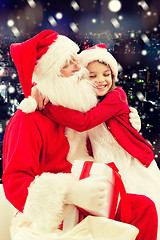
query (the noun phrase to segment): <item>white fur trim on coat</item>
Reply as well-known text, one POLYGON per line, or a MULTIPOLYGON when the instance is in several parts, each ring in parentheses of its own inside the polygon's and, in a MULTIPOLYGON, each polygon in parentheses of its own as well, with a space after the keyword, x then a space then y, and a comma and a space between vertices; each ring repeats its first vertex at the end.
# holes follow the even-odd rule
POLYGON ((68 140, 70 147, 69 152, 67 156, 67 160, 72 163, 76 160, 87 161, 92 161, 94 160, 92 156, 89 156, 89 154, 87 148, 87 132, 80 132, 74 131, 74 130, 70 128, 66 128, 65 134, 68 140))
POLYGON ((28 196, 25 205, 24 210, 24 214, 28 219, 30 221, 36 226, 36 228, 42 229, 45 231, 50 232, 58 228, 62 221, 64 216, 63 217, 65 205, 65 195, 68 191, 70 187, 73 183, 73 177, 69 174, 57 173, 59 174, 48 173, 44 173, 40 176, 37 176, 33 182, 31 184, 28 190, 28 196))
POLYGON ((93 62, 94 61, 98 61, 105 62, 111 68, 112 72, 113 76, 114 74, 115 79, 117 79, 118 71, 118 65, 116 60, 106 49, 97 47, 94 49, 89 49, 82 51, 79 55, 79 60, 82 65, 82 66, 87 67, 89 63, 93 62))

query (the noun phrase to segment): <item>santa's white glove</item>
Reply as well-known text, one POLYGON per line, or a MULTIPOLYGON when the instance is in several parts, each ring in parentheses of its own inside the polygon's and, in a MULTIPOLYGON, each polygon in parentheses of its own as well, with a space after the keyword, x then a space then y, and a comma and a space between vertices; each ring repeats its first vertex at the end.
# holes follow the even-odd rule
POLYGON ((139 132, 141 128, 141 120, 136 109, 132 107, 130 107, 130 111, 131 111, 129 115, 130 119, 129 119, 131 124, 133 127, 134 128, 139 132))
POLYGON ((66 203, 69 204, 73 204, 82 208, 89 212, 98 212, 106 207, 107 201, 106 202, 107 194, 107 189, 106 178, 104 177, 89 177, 74 183, 70 188, 70 189, 66 196, 66 203))

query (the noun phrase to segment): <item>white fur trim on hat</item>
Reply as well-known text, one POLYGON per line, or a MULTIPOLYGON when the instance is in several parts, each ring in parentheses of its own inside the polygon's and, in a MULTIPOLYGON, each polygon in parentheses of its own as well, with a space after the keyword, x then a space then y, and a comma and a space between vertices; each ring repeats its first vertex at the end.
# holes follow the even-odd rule
POLYGON ((111 69, 112 73, 116 80, 118 73, 118 65, 116 59, 104 48, 97 47, 93 49, 91 49, 93 48, 82 51, 79 55, 79 60, 82 65, 82 66, 87 67, 89 63, 96 61, 100 61, 106 63, 111 69))
POLYGON ((38 61, 35 67, 33 75, 33 82, 37 82, 42 79, 42 81, 45 77, 47 72, 49 71, 53 71, 54 73, 59 75, 60 73, 61 68, 65 65, 66 60, 70 61, 69 60, 71 56, 72 55, 76 55, 79 50, 79 48, 77 44, 75 43, 70 39, 69 38, 62 35, 58 35, 58 37, 56 41, 50 45, 48 50, 38 61))
POLYGON ((27 113, 30 113, 35 111, 37 107, 37 103, 35 99, 33 97, 29 96, 28 98, 23 99, 18 107, 19 110, 20 108, 23 112, 27 113))

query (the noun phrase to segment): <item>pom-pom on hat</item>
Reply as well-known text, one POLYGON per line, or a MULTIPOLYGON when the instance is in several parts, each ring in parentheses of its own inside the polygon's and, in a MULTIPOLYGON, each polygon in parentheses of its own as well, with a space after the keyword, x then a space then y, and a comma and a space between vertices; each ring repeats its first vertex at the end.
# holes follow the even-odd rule
POLYGON ((92 47, 82 51, 79 55, 79 61, 82 66, 87 67, 89 63, 96 61, 104 62, 106 64, 110 67, 114 78, 117 79, 118 71, 118 65, 116 59, 107 51, 106 46, 105 44, 98 44, 92 47))
POLYGON ((56 64, 55 70, 59 71, 61 67, 65 64, 66 60, 72 55, 70 54, 75 54, 79 51, 79 47, 73 41, 66 37, 58 34, 58 33, 52 30, 44 30, 32 38, 22 43, 16 43, 11 45, 10 49, 11 55, 16 67, 18 72, 19 78, 25 97, 27 97, 31 95, 32 80, 34 71, 37 67, 38 76, 37 74, 36 80, 39 78, 43 78, 44 73, 48 71, 52 66, 56 64))

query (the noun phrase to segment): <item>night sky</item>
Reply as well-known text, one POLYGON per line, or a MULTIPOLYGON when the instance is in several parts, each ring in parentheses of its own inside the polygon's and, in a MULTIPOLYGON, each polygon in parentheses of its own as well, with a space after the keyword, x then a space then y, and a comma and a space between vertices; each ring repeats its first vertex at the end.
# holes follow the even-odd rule
POLYGON ((35 33, 47 28, 53 29, 59 33, 68 35, 74 33, 81 34, 88 33, 99 33, 108 30, 115 32, 132 30, 145 32, 147 30, 154 31, 156 27, 158 32, 159 23, 160 5, 160 0, 145 1, 123 0, 124 1, 114 0, 80 0, 82 1, 60 0, 45 1, 23 0, 19 1, 11 0, 0 0, 0 25, 1 33, 11 33, 11 29, 7 26, 8 20, 14 20, 14 27, 16 27, 20 33, 35 33), (120 25, 117 29, 113 23, 113 19, 119 20, 118 21, 120 25), (121 9, 117 12, 113 12, 119 4, 121 4, 121 9), (71 24, 74 24, 78 27, 74 29, 71 24), (111 2, 113 6, 113 10, 109 7, 111 2))
POLYGON ((146 68, 152 68, 154 69, 160 65, 159 53, 160 48, 155 49, 157 56, 148 56, 148 47, 151 51, 154 36, 159 43, 160 15, 160 0, 144 1, 136 1, 132 0, 128 1, 112 0, 83 0, 79 1, 69 0, 38 1, 30 0, 23 0, 19 1, 11 0, 0 0, 0 36, 9 35, 10 37, 15 36, 15 39, 10 42, 17 41, 21 41, 45 29, 52 29, 61 34, 67 35, 74 40, 83 48, 83 43, 85 42, 90 45, 96 44, 103 41, 107 44, 108 49, 113 49, 117 59, 123 66, 121 67, 126 68, 130 63, 131 67, 136 67, 139 60, 138 55, 134 55, 126 54, 125 59, 122 54, 127 52, 127 47, 130 48, 135 46, 139 49, 141 58, 140 63, 146 68), (121 49, 121 54, 117 54, 116 49, 121 49), (120 5, 119 11, 113 13, 119 5, 120 5), (109 6, 113 5, 113 9, 109 6))

